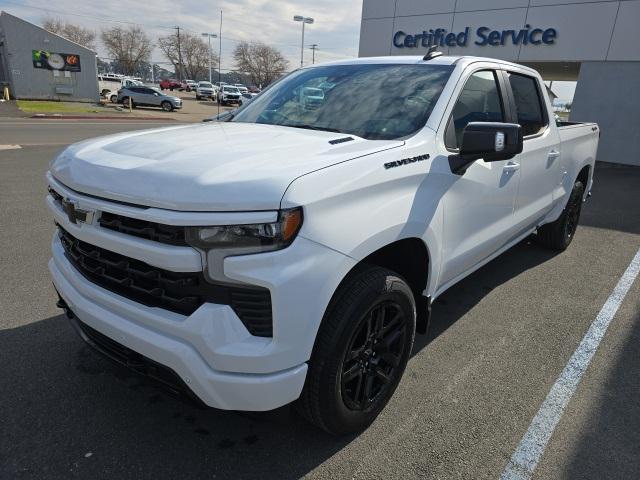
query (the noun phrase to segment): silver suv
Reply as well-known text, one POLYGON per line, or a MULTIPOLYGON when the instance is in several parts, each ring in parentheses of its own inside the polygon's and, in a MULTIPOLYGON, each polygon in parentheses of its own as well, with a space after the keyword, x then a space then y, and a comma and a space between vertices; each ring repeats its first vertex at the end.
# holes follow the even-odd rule
POLYGON ((125 106, 129 106, 129 98, 132 102, 132 106, 151 106, 160 107, 165 111, 169 112, 173 110, 182 108, 182 100, 178 97, 167 95, 160 91, 154 88, 143 86, 124 87, 118 91, 118 96, 117 101, 125 106))

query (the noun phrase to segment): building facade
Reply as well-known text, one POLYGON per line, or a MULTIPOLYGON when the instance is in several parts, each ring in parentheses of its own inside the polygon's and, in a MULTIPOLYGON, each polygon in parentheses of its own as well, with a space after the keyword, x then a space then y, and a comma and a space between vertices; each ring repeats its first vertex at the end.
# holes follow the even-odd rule
POLYGON ((79 45, 5 12, 0 12, 0 84, 8 85, 11 97, 17 99, 63 100, 80 101, 99 101, 96 67, 96 52, 79 45))
POLYGON ((437 45, 439 50, 451 55, 475 55, 502 59, 524 64, 538 70, 545 80, 578 81, 569 118, 573 121, 594 121, 599 123, 602 133, 598 156, 600 161, 640 165, 640 128, 636 119, 640 108, 640 32, 640 0, 363 0, 359 56, 414 55, 424 54, 431 45, 437 45))

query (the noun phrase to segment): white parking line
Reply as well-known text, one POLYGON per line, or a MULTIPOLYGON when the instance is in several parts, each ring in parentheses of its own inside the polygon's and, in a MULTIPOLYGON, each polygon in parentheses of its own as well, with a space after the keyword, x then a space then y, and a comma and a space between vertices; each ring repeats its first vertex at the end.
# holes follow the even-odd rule
POLYGON ((14 144, 3 144, 5 145, 0 144, 0 150, 7 150, 20 149, 21 147, 20 145, 14 144))
POLYGON ((640 271, 640 249, 638 251, 582 340, 548 394, 506 467, 501 476, 501 480, 526 480, 530 479, 541 457, 556 426, 561 418, 566 407, 591 361, 611 322, 640 271))

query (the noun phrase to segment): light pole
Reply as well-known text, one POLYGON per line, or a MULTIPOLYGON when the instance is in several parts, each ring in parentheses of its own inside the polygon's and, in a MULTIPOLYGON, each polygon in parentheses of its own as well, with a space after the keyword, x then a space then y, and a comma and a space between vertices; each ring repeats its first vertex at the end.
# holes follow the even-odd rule
POLYGON ((315 53, 318 46, 318 44, 312 44, 310 48, 312 51, 312 64, 315 64, 315 53))
POLYGON ((217 34, 211 33, 202 33, 202 36, 208 37, 208 41, 209 63, 209 83, 212 83, 212 57, 211 42, 211 38, 217 38, 218 36, 217 34))
POLYGON ((300 64, 301 68, 303 67, 304 63, 304 42, 305 24, 312 24, 314 23, 314 19, 310 17, 306 17, 298 15, 296 15, 293 19, 297 22, 302 22, 302 32, 301 55, 301 60, 300 64))

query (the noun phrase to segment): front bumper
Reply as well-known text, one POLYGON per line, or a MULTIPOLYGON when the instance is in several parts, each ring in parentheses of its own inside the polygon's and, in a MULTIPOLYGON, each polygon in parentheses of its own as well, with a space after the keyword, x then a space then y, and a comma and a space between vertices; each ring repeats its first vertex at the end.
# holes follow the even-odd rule
MULTIPOLYGON (((202 402, 211 407, 232 410, 261 411, 273 409, 289 403, 298 397, 303 387, 307 369, 306 362, 286 370, 268 374, 248 374, 224 372, 211 368, 196 349, 182 338, 177 338, 164 331, 148 327, 146 320, 155 317, 159 327, 161 322, 162 311, 148 311, 125 299, 92 284, 75 272, 58 251, 49 262, 49 268, 55 287, 68 307, 81 322, 122 345, 174 371, 187 386, 202 402)), ((220 320, 228 320, 227 306, 206 305, 220 316, 220 320)))

